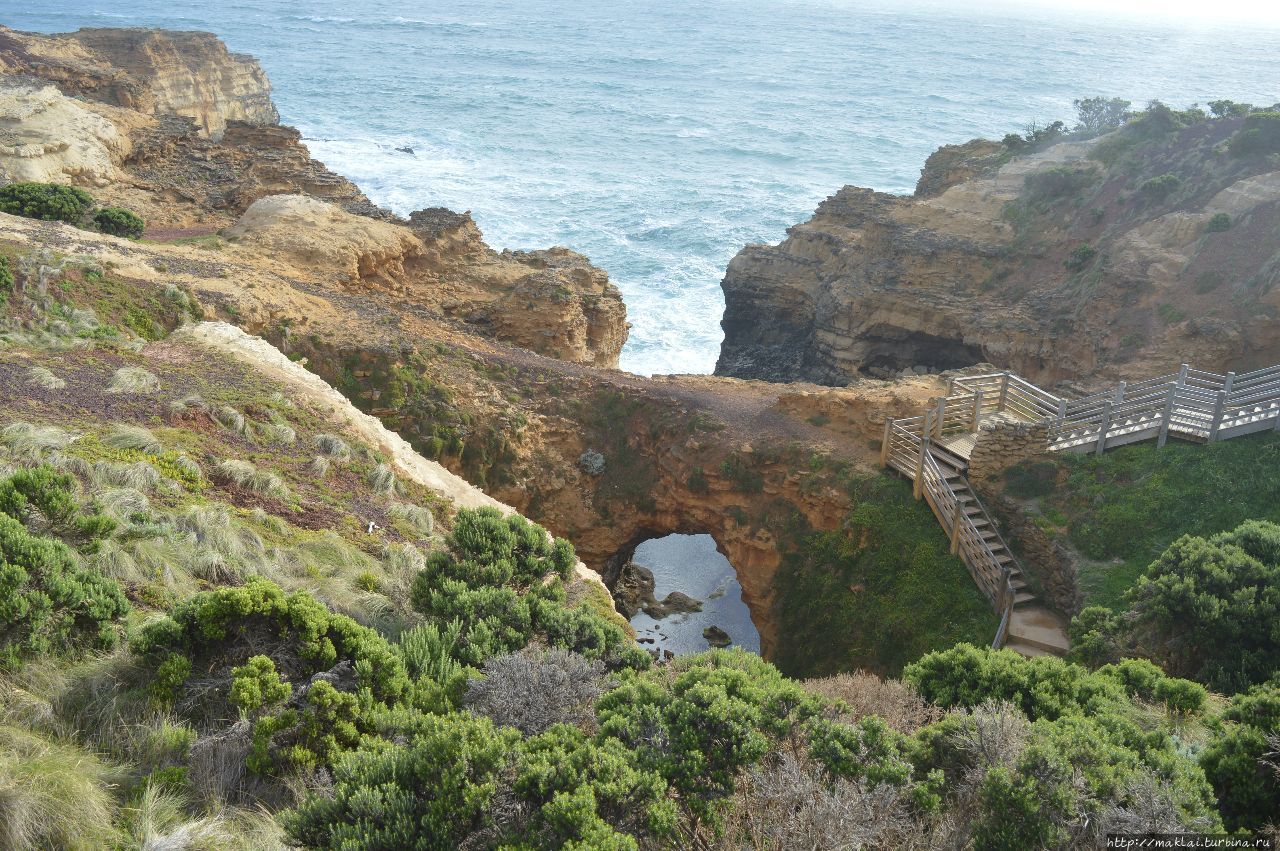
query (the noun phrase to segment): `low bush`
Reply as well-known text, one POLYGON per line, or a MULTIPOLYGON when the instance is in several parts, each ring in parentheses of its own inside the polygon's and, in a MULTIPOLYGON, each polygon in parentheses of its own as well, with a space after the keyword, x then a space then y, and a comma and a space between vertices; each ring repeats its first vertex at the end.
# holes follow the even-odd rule
POLYGON ((1235 695, 1221 717, 1216 734, 1201 757, 1200 763, 1217 794, 1223 819, 1229 829, 1257 830, 1274 821, 1276 814, 1280 812, 1280 772, 1263 760, 1273 748, 1268 738, 1280 733, 1280 685, 1253 686, 1247 693, 1235 695))
POLYGON ((1232 224, 1231 217, 1226 213, 1217 213, 1212 216, 1206 225, 1206 233, 1214 233, 1225 232, 1229 230, 1232 224))
POLYGON ((58 471, 47 465, 19 469, 7 478, 0 479, 0 513, 22 522, 36 525, 40 530, 49 532, 88 550, 94 550, 97 541, 109 535, 116 527, 116 522, 93 507, 86 511, 79 503, 74 493, 75 481, 70 475, 58 471))
POLYGON ((27 654, 69 651, 78 648, 109 648, 118 641, 117 622, 127 614, 129 606, 117 583, 94 570, 81 566, 70 549, 60 541, 32 536, 23 525, 6 514, 0 514, 0 668, 15 668, 27 654))
POLYGON ((1063 261, 1063 266, 1070 271, 1075 272, 1081 271, 1090 265, 1098 255, 1097 249, 1086 242, 1073 249, 1067 259, 1063 261))
POLYGON ((1028 200, 1037 203, 1046 203, 1065 198, 1074 197, 1097 181, 1098 174, 1095 168, 1080 169, 1066 166, 1061 166, 1030 174, 1024 179, 1024 193, 1028 200))
POLYGON ((495 657, 484 662, 483 677, 471 681, 466 692, 465 705, 474 712, 486 716, 501 726, 514 727, 527 736, 541 734, 559 722, 582 726, 594 719, 594 703, 605 687, 605 664, 558 648, 528 648, 522 652, 495 657))
POLYGON ((0 188, 0 212, 31 218, 51 221, 56 220, 74 224, 80 224, 94 204, 93 198, 85 191, 76 187, 59 184, 26 182, 9 184, 0 188))
POLYGON ((1143 194, 1158 201, 1166 199, 1181 186, 1181 179, 1173 174, 1167 173, 1147 180, 1141 184, 1140 189, 1143 194))
POLYGON ((1245 120, 1244 127, 1229 141, 1229 151, 1233 156, 1242 157, 1261 156, 1280 151, 1280 111, 1264 111, 1250 114, 1245 120))
POLYGON ((128 209, 116 207, 105 207, 98 210, 93 217, 93 223, 97 230, 110 235, 138 240, 143 234, 145 227, 145 223, 143 219, 128 209))

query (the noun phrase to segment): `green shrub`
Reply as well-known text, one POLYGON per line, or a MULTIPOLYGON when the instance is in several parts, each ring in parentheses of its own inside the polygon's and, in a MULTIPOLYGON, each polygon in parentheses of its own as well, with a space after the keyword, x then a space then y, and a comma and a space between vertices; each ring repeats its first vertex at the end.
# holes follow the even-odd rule
POLYGON ((1229 152, 1234 156, 1240 157, 1261 156, 1280 151, 1280 112, 1275 111, 1254 112, 1245 119, 1244 127, 1229 141, 1229 152))
POLYGON ((96 229, 106 234, 133 239, 140 239, 146 226, 143 219, 128 209, 116 207, 105 207, 98 210, 92 218, 96 229))
POLYGON ((1063 198, 1074 197, 1095 182, 1098 176, 1096 169, 1092 168, 1083 169, 1067 166, 1059 166, 1047 170, 1029 174, 1024 181, 1024 192, 1028 199, 1034 202, 1050 202, 1063 198))
POLYGON ((1073 100, 1073 105, 1077 112, 1078 122, 1076 130, 1095 135, 1118 128, 1129 118, 1131 102, 1120 98, 1093 97, 1073 100))
POLYGON ((1067 259, 1063 261, 1063 266, 1070 271, 1075 272, 1081 271, 1091 264, 1097 256, 1098 252, 1094 247, 1087 243, 1084 243, 1073 249, 1067 259))
POLYGON ((1261 521, 1247 521, 1234 530, 1207 538, 1184 536, 1167 548, 1125 596, 1131 612, 1127 619, 1129 639, 1154 649, 1174 673, 1192 678, 1228 692, 1267 680, 1276 670, 1275 660, 1280 657, 1280 636, 1274 628, 1280 621, 1280 525, 1261 521))
POLYGON ((13 291, 15 284, 15 279, 6 256, 0 254, 0 310, 7 305, 9 296, 13 291))
POLYGON ((1280 686, 1264 685, 1252 688, 1247 693, 1235 695, 1222 715, 1222 723, 1201 758, 1200 763, 1217 794, 1223 820, 1229 829, 1257 830, 1274 821, 1276 813, 1280 813, 1280 776, 1262 760, 1272 749, 1267 740, 1268 735, 1280 734, 1280 686))
POLYGON ((680 660, 673 678, 662 671, 630 679, 597 701, 597 713, 602 733, 620 740, 636 752, 640 766, 660 772, 672 786, 693 823, 716 824, 734 790, 739 772, 759 759, 773 742, 790 734, 818 711, 815 699, 754 654, 735 650, 714 651, 680 660))
POLYGON ((60 537, 77 543, 89 550, 95 549, 95 542, 109 535, 116 527, 116 522, 95 509, 88 511, 83 510, 75 499, 73 478, 46 465, 20 469, 5 479, 0 479, 0 513, 20 521, 26 520, 34 512, 44 527, 60 537))
POLYGON ((1115 680, 1091 673, 1083 667, 1054 657, 1025 658, 1010 650, 994 651, 965 643, 946 650, 929 653, 904 669, 903 680, 915 687, 926 700, 944 708, 962 707, 971 708, 989 700, 1014 702, 1029 719, 1054 719, 1124 702, 1124 693, 1115 680))
POLYGON ((229 695, 230 701, 244 713, 252 713, 265 706, 270 706, 287 699, 292 693, 291 685, 282 681, 271 658, 263 655, 258 655, 251 658, 242 666, 232 669, 232 683, 229 695))
MULTIPOLYGON (((251 749, 246 764, 251 771, 264 776, 280 776, 285 773, 299 771, 310 773, 322 767, 332 765, 341 753, 356 747, 360 743, 361 727, 368 727, 369 719, 361 717, 360 701, 355 694, 338 690, 329 681, 319 680, 309 686, 301 709, 286 709, 277 714, 264 716, 254 724, 251 749)), ((268 686, 278 695, 290 686, 279 682, 278 675, 275 681, 268 680, 268 686)))
POLYGON ((93 198, 83 190, 69 185, 41 183, 14 183, 0 188, 0 212, 41 220, 58 220, 73 224, 80 224, 93 205, 93 198))
POLYGON ((1203 686, 1185 679, 1165 678, 1156 683, 1154 694, 1156 700, 1165 704, 1169 711, 1180 714, 1188 714, 1201 711, 1206 703, 1207 693, 1203 686))
POLYGON ((1225 232, 1229 230, 1232 223, 1229 214, 1220 212, 1212 216, 1206 226, 1206 233, 1212 233, 1225 232))
POLYGON ((409 594, 412 605, 440 629, 456 621, 461 630, 450 651, 457 662, 478 667, 488 657, 519 650, 540 634, 548 644, 607 661, 613 667, 643 668, 649 659, 619 628, 586 606, 567 608, 563 585, 576 561, 572 548, 564 539, 553 541, 545 530, 517 515, 504 516, 494 508, 459 511, 446 541, 448 550, 433 554, 415 578, 409 594))
POLYGON ((1140 190, 1145 195, 1156 200, 1164 200, 1181 186, 1181 179, 1172 173, 1167 173, 1147 180, 1141 184, 1140 190))
POLYGON ((460 847, 466 838, 491 824, 491 801, 519 734, 510 730, 496 730, 488 720, 467 715, 442 716, 418 714, 397 717, 404 746, 389 746, 384 742, 373 742, 357 751, 341 756, 334 766, 332 795, 311 797, 283 820, 292 840, 316 849, 380 848, 413 851, 448 851, 460 847))
POLYGON ((6 514, 0 514, 0 668, 16 667, 24 655, 72 650, 79 647, 110 648, 117 640, 116 623, 128 613, 129 606, 117 583, 94 570, 81 566, 71 551, 60 541, 32 536, 22 524, 6 514))
POLYGON ((1084 609, 1072 620, 1068 631, 1071 647, 1068 657, 1071 661, 1079 662, 1091 667, 1097 667, 1118 661, 1121 654, 1121 624, 1113 611, 1103 606, 1091 606, 1084 609))
POLYGON ((251 577, 243 587, 225 588, 199 593, 178 604, 167 618, 146 625, 132 644, 135 650, 158 663, 176 653, 201 670, 242 661, 225 656, 255 639, 271 641, 278 648, 272 652, 272 661, 290 681, 299 682, 344 660, 353 664, 359 689, 368 689, 373 699, 391 705, 405 696, 409 683, 401 657, 383 637, 343 615, 335 614, 303 590, 286 595, 278 585, 259 577, 251 577))
POLYGON ((1052 462, 1023 462, 1007 469, 1004 473, 1006 489, 1011 495, 1023 499, 1038 498, 1052 493, 1056 485, 1058 466, 1052 462))

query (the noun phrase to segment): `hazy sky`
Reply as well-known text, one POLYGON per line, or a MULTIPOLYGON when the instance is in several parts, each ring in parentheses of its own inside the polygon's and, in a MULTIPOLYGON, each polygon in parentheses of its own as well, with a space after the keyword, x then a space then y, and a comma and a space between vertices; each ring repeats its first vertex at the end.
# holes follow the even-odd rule
POLYGON ((1280 3, 1275 0, 1215 0, 1109 0, 1031 0, 1034 4, 1084 12, 1091 14, 1113 14, 1117 12, 1208 22, 1229 20, 1234 23, 1242 21, 1266 22, 1270 24, 1280 24, 1280 3))

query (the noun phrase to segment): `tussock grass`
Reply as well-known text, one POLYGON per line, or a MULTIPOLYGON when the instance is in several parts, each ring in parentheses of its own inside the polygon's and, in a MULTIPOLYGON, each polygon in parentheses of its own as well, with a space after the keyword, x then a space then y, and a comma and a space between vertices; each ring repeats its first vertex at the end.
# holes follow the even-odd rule
POLYGON ((132 488, 125 487, 102 490, 94 496, 104 512, 123 523, 130 523, 137 515, 149 515, 151 507, 149 499, 142 491, 132 488))
POLYGON ((108 539, 100 543, 98 550, 91 558, 90 563, 103 574, 126 584, 141 584, 151 577, 139 566, 132 554, 113 539, 108 539))
POLYGON ((17 851, 48 848, 89 849, 108 847, 115 833, 112 823, 112 801, 108 789, 114 779, 112 770, 87 751, 14 726, 0 726, 0 846, 17 851))
POLYGON ((285 424, 266 423, 268 424, 258 424, 255 429, 260 440, 268 444, 285 445, 295 444, 297 437, 296 431, 290 426, 285 424))
POLYGON ((203 472, 199 464, 188 456, 184 454, 177 456, 174 460, 174 466, 179 472, 192 478, 197 481, 203 478, 203 472))
POLYGON ((379 464, 366 475, 367 484, 377 493, 388 494, 395 492, 397 482, 395 474, 387 464, 379 464))
POLYGON ((140 491, 147 492, 153 489, 160 483, 162 476, 156 468, 147 461, 125 462, 104 461, 95 462, 89 478, 92 484, 99 488, 107 487, 130 488, 140 491))
POLYGON ((348 458, 351 454, 350 446, 340 436, 325 433, 315 435, 314 442, 317 449, 322 455, 334 458, 348 458))
POLYGON ((115 449, 128 450, 135 450, 145 454, 158 455, 163 452, 163 446, 153 433, 144 427, 130 424, 117 423, 112 425, 102 440, 104 444, 115 449))
POLYGON ((225 428, 239 434, 248 436, 251 428, 249 423, 241 412, 230 406, 221 406, 210 413, 213 419, 225 428))
POLYGON ((27 369, 27 383, 46 390, 61 390, 67 386, 67 382, 57 376, 48 368, 38 366, 27 369))
POLYGON ((38 426, 23 422, 17 422, 6 426, 0 434, 0 441, 17 456, 35 461, 39 461, 45 452, 65 448, 78 439, 80 435, 54 426, 38 426))
POLYGON ((214 480, 226 484, 230 483, 246 489, 256 494, 279 500, 287 500, 291 496, 288 486, 274 473, 259 470, 250 462, 237 459, 228 459, 219 463, 214 469, 213 476, 214 480))
POLYGON ((307 466, 307 470, 309 474, 318 479, 322 479, 326 478, 330 469, 330 461, 328 457, 321 455, 314 458, 307 466))
POLYGON ((191 410, 203 411, 207 412, 209 409, 203 398, 198 394, 190 394, 179 399, 171 400, 168 404, 168 408, 171 413, 175 415, 181 415, 186 413, 191 410))
POLYGON ((133 837, 142 851, 220 851, 228 846, 231 838, 221 815, 190 819, 187 814, 188 806, 184 797, 173 791, 154 784, 148 783, 133 814, 133 837))
POLYGON ((116 370, 107 388, 107 393, 120 394, 150 394, 159 390, 160 386, 159 378, 148 370, 138 367, 123 367, 116 370))
POLYGON ((408 525, 413 531, 422 536, 428 537, 434 533, 434 518, 432 512, 427 508, 415 505, 402 503, 393 503, 389 508, 388 513, 395 520, 408 525))

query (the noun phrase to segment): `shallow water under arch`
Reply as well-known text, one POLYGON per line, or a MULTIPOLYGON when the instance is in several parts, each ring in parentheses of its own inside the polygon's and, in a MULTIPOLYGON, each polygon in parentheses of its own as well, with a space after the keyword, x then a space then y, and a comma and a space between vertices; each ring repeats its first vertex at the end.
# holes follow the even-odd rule
POLYGON ((654 594, 659 601, 675 590, 702 602, 702 611, 673 614, 658 620, 641 611, 631 621, 642 647, 668 650, 679 656, 706 650, 711 646, 703 633, 710 626, 718 627, 728 634, 733 646, 759 653, 760 638, 749 611, 741 596, 741 588, 734 569, 710 535, 671 534, 643 542, 636 548, 632 561, 652 571, 655 582, 654 594))

